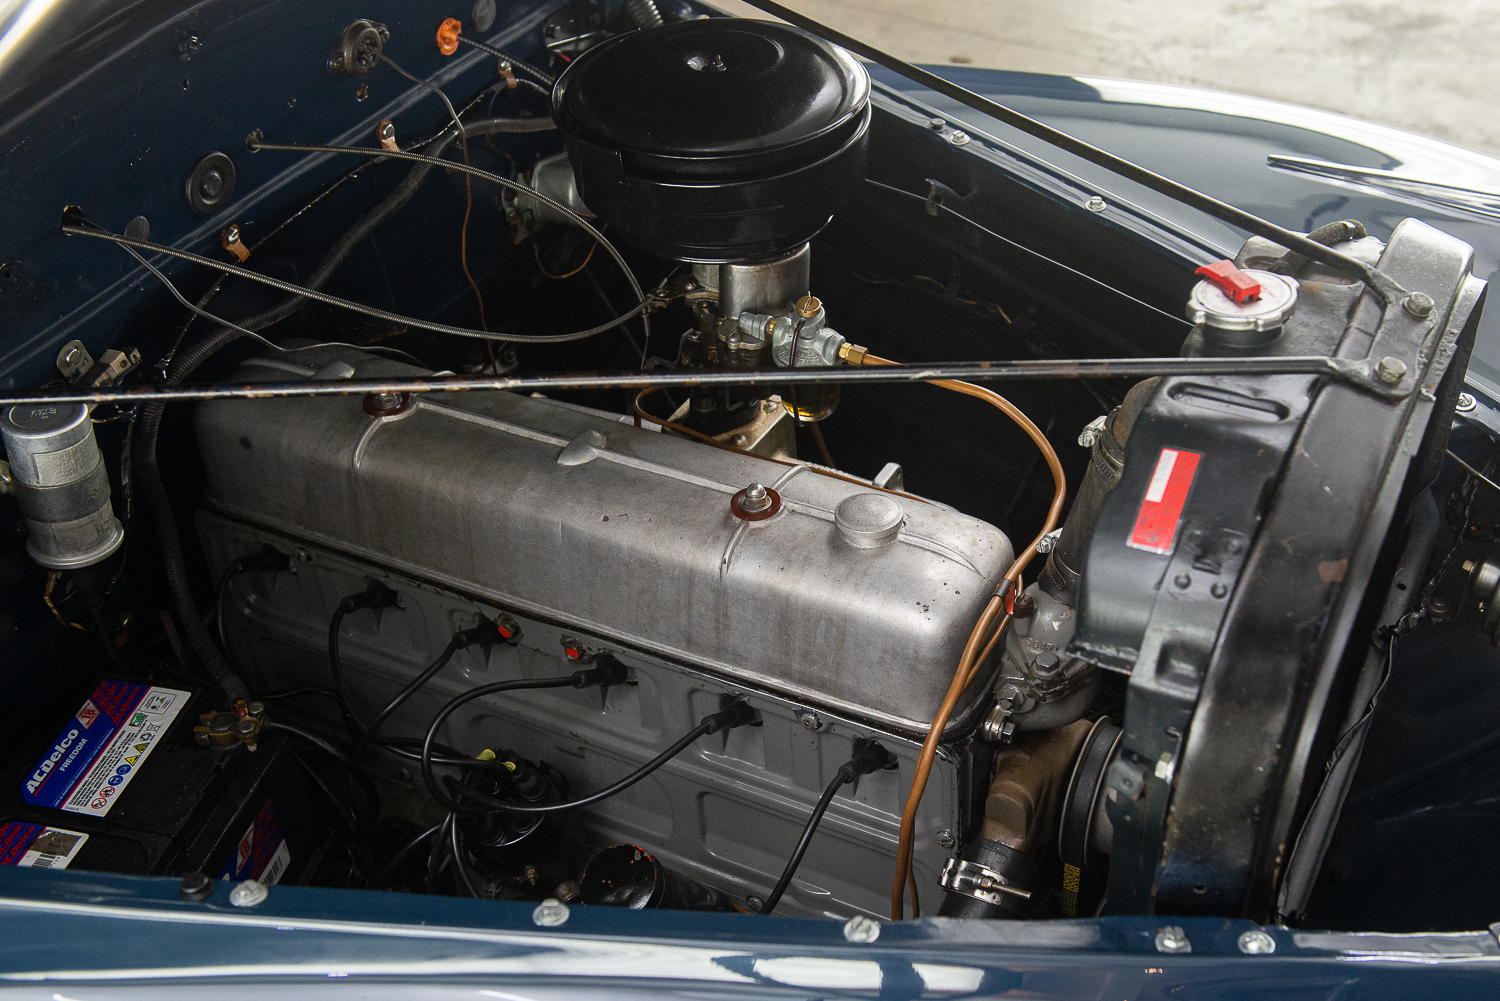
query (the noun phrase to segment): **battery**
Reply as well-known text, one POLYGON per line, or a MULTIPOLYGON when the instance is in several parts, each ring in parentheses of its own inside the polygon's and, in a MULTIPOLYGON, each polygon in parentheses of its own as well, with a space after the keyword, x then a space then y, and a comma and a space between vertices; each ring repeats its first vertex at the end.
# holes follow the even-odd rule
POLYGON ((297 882, 305 870, 310 873, 330 836, 309 809, 304 781, 287 735, 263 733, 255 749, 202 747, 194 742, 192 729, 201 714, 216 709, 214 693, 105 679, 67 703, 73 714, 54 716, 37 728, 0 770, 0 864, 151 875, 181 875, 198 872, 221 879, 297 882))

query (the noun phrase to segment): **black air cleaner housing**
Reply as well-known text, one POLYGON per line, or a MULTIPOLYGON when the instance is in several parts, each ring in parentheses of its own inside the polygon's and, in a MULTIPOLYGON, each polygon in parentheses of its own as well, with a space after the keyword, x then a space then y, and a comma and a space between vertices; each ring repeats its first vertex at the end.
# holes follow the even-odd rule
POLYGON ((745 261, 785 252, 811 239, 855 193, 864 175, 870 117, 868 72, 850 54, 800 29, 772 22, 730 17, 680 22, 617 36, 579 56, 560 77, 553 92, 553 112, 563 134, 584 203, 647 252, 667 258, 707 263, 745 261))

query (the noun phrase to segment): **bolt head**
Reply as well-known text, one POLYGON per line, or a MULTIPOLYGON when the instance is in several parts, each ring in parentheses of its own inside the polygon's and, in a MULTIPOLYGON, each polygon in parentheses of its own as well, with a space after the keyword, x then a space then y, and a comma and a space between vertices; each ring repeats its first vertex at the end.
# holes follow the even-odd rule
POLYGON ((766 510, 771 504, 771 499, 767 488, 759 482, 754 482, 747 487, 739 503, 742 511, 754 513, 766 510))
POLYGON ((844 936, 847 941, 858 944, 867 944, 875 942, 880 936, 881 927, 878 921, 863 915, 857 915, 846 922, 844 926, 844 936))
POLYGON ((764 906, 764 899, 756 895, 751 895, 746 897, 746 905, 748 909, 758 914, 764 906))
POLYGON ((956 130, 948 135, 948 141, 955 146, 966 146, 970 141, 970 136, 965 132, 961 130, 956 130))
POLYGON ((270 893, 267 886, 255 880, 245 880, 236 885, 230 894, 229 899, 231 904, 236 907, 253 907, 265 901, 270 893))
POLYGON ((816 731, 822 729, 823 723, 819 715, 815 712, 809 710, 798 713, 797 717, 800 723, 809 730, 816 731))
POLYGON ((1241 934, 1238 939, 1238 947, 1243 954, 1257 955, 1270 954, 1276 950, 1276 940, 1269 934, 1260 930, 1250 930, 1241 934))
POLYGON ((936 832, 935 839, 939 846, 946 849, 951 849, 955 844, 955 840, 951 831, 947 829, 941 829, 936 832))
POLYGON ((1085 204, 1086 209, 1095 213, 1102 213, 1108 208, 1108 204, 1102 197, 1096 196, 1091 196, 1085 204))
POLYGON ((935 131, 940 131, 945 127, 946 122, 943 118, 937 117, 929 118, 928 127, 935 131))
POLYGON ((1386 356, 1379 361, 1377 368, 1377 376, 1382 382, 1392 385, 1399 383, 1405 376, 1408 370, 1407 364, 1402 360, 1393 356, 1386 356))
POLYGON ((214 882, 201 872, 194 872, 183 876, 179 888, 179 898, 191 901, 203 901, 213 894, 214 882))
POLYGON ((1183 954, 1192 952, 1191 944, 1184 930, 1179 926, 1169 926, 1158 930, 1155 937, 1155 946, 1159 952, 1171 954, 1183 954))
POLYGON ((1474 396, 1468 393, 1461 393, 1456 404, 1456 411, 1464 413, 1468 413, 1477 409, 1477 401, 1474 396))
POLYGON ((1061 669, 1061 662, 1056 653, 1049 651, 1043 651, 1037 655, 1033 663, 1033 673, 1039 678, 1050 678, 1058 674, 1061 669))
POLYGON ((1179 589, 1187 589, 1191 584, 1191 576, 1186 573, 1180 573, 1173 579, 1173 584, 1179 589))
POLYGON ((1416 318, 1423 319, 1429 317, 1435 308, 1435 303, 1432 297, 1422 292, 1414 292, 1407 295, 1402 301, 1403 307, 1407 313, 1416 318))
POLYGON ((566 923, 570 914, 569 907, 556 898, 547 898, 534 909, 532 916, 533 924, 542 927, 557 927, 566 923))
POLYGON ((74 347, 66 353, 64 360, 68 365, 76 365, 81 364, 82 354, 80 348, 74 347))

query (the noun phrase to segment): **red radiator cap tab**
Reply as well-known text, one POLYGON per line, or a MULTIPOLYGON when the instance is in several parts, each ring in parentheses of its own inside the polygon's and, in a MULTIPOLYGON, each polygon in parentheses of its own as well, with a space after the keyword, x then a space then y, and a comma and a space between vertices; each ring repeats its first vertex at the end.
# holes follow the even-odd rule
POLYGON ((1198 268, 1195 273, 1202 276, 1219 288, 1232 300, 1238 304, 1259 299, 1261 294, 1261 284, 1249 274, 1237 268, 1232 260, 1223 260, 1210 265, 1198 268))

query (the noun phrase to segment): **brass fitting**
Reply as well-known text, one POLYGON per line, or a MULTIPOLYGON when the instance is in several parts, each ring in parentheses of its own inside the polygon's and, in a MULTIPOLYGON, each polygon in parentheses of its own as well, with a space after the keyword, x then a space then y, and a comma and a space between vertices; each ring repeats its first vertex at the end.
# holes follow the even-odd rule
POLYGON ((847 341, 839 347, 839 359, 851 365, 862 365, 868 350, 863 346, 847 341))
POLYGON ((815 316, 822 308, 821 302, 815 297, 811 295, 805 295, 796 301, 796 310, 799 316, 805 319, 809 319, 815 316))

